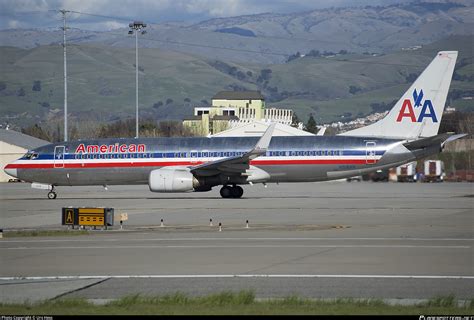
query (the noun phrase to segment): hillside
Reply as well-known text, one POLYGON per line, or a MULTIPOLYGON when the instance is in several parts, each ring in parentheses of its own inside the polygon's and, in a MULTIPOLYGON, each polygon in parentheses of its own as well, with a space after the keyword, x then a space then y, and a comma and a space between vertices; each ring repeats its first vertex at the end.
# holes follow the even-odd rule
MULTIPOLYGON (((382 103, 387 104, 400 96, 412 80, 429 62, 439 50, 460 50, 459 66, 456 70, 458 81, 453 81, 450 91, 455 93, 451 105, 466 110, 473 110, 472 100, 462 100, 461 95, 470 92, 474 95, 473 36, 456 36, 413 51, 401 51, 379 56, 352 54, 343 54, 330 57, 301 57, 284 64, 262 65, 224 62, 160 49, 140 49, 140 108, 142 116, 157 119, 178 119, 191 114, 194 106, 206 104, 218 90, 260 89, 267 98, 267 105, 294 109, 301 118, 305 119, 310 113, 314 113, 318 122, 340 120, 343 115, 345 120, 386 108, 382 103)), ((72 119, 107 122, 121 118, 134 117, 135 107, 135 84, 134 49, 82 44, 70 46, 68 55, 69 91, 68 104, 72 119)), ((63 109, 63 79, 62 48, 58 45, 37 47, 29 50, 10 47, 0 47, 2 77, 0 84, 1 123, 25 125, 60 117, 63 109)))
MULTIPOLYGON (((335 8, 288 14, 275 14, 271 13, 214 19, 187 26, 168 24, 148 24, 146 35, 140 37, 140 47, 157 48, 201 56, 205 58, 244 63, 272 64, 285 62, 289 56, 297 52, 308 52, 312 50, 339 52, 341 50, 358 53, 368 52, 387 53, 407 47, 427 44, 452 35, 474 35, 474 6, 468 2, 462 3, 452 3, 448 1, 416 1, 412 3, 374 7, 335 8)), ((27 49, 45 45, 57 44, 62 41, 62 32, 58 26, 58 30, 0 30, 0 45, 27 49)), ((127 23, 124 23, 124 28, 106 32, 93 32, 73 28, 68 31, 68 42, 74 44, 98 44, 116 47, 134 47, 134 39, 127 34, 127 23)), ((74 27, 74 19, 70 25, 74 27)))
MULTIPOLYGON (((107 121, 134 115, 135 105, 135 50, 96 45, 78 45, 69 47, 68 62, 68 104, 70 112, 81 119, 89 118, 107 121)), ((219 90, 239 81, 214 69, 201 59, 178 53, 155 49, 142 49, 140 53, 139 65, 141 70, 139 74, 140 88, 140 105, 143 111, 156 118, 179 118, 186 114, 192 114, 192 104, 202 104, 201 100, 209 99, 219 90)), ((0 47, 0 55, 7 58, 0 61, 2 76, 0 88, 0 104, 2 108, 1 120, 20 121, 24 123, 51 118, 63 109, 63 62, 62 48, 58 46, 42 46, 29 50, 7 47, 0 47), (35 88, 35 81, 41 82, 35 88)))
POLYGON ((474 96, 474 36, 457 36, 441 40, 415 51, 400 51, 376 57, 350 58, 351 62, 337 61, 327 62, 331 60, 342 60, 347 57, 319 58, 301 58, 284 65, 278 65, 274 67, 281 74, 288 72, 289 76, 282 79, 275 79, 274 84, 283 83, 293 77, 299 77, 290 81, 303 87, 308 83, 317 86, 320 90, 314 90, 317 96, 294 96, 277 102, 276 105, 283 107, 292 106, 295 111, 304 117, 312 112, 322 121, 345 120, 385 109, 371 104, 386 104, 385 110, 407 90, 415 78, 428 64, 439 50, 455 50, 460 51, 450 91, 451 98, 448 102, 451 106, 464 111, 474 111, 474 100, 463 100, 463 96, 474 96), (290 73, 291 66, 300 71, 298 75, 290 73), (354 94, 350 93, 351 85, 359 90, 354 94), (321 96, 324 92, 328 97, 321 96))

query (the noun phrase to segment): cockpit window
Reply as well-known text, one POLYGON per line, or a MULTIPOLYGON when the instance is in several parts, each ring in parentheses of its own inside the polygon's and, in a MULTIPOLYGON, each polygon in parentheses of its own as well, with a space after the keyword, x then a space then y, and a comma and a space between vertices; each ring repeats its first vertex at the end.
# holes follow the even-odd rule
POLYGON ((24 159, 25 158, 29 160, 32 160, 38 158, 38 153, 30 151, 28 152, 24 155, 24 159))

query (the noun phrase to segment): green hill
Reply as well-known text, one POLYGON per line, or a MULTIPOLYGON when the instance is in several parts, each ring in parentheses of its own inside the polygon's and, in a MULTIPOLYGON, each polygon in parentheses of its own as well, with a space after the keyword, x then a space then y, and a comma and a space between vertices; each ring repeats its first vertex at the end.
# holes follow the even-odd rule
MULTIPOLYGON (((68 110, 74 115, 82 118, 92 117, 104 121, 135 115, 135 50, 102 46, 69 46, 68 55, 68 110)), ((193 104, 202 104, 201 100, 209 100, 218 91, 238 81, 216 70, 201 59, 187 55, 155 49, 141 49, 139 53, 139 104, 142 109, 158 118, 178 118, 191 113, 193 104)), ((42 46, 29 50, 6 47, 0 48, 2 77, 1 81, 0 102, 3 120, 23 114, 17 121, 30 122, 47 118, 63 108, 63 58, 61 46, 42 46), (34 88, 34 81, 40 81, 40 87, 34 88)))
POLYGON ((279 87, 304 88, 300 91, 312 89, 313 95, 294 96, 277 102, 276 106, 291 107, 305 119, 309 113, 313 112, 320 121, 347 120, 348 116, 342 117, 345 113, 350 113, 349 119, 374 112, 371 104, 389 104, 400 97, 408 88, 417 76, 429 63, 440 50, 458 50, 459 54, 454 78, 463 80, 453 80, 451 84, 449 105, 463 111, 474 111, 474 100, 462 100, 462 96, 474 96, 474 57, 474 36, 456 36, 432 44, 415 51, 402 51, 380 56, 359 56, 351 55, 322 58, 304 57, 283 65, 273 67, 275 74, 282 75, 271 80, 270 86, 274 85, 279 87), (349 93, 352 85, 356 90, 354 94, 349 93), (342 59, 352 60, 346 62, 342 59))
MULTIPOLYGON (((474 96, 473 36, 456 36, 413 51, 401 51, 380 56, 348 54, 343 54, 332 57, 304 57, 295 59, 288 63, 264 65, 228 63, 187 54, 149 48, 139 50, 139 100, 141 116, 157 119, 178 119, 192 114, 194 106, 209 102, 214 94, 221 90, 261 90, 267 98, 267 106, 295 109, 300 118, 306 119, 310 113, 314 113, 318 122, 344 120, 371 113, 375 110, 373 104, 389 103, 400 96, 412 82, 414 76, 423 70, 439 50, 459 50, 458 67, 451 88, 451 105, 462 110, 474 110, 472 100, 463 100, 463 95, 474 96)), ((73 45, 68 48, 68 108, 72 120, 103 122, 133 117, 135 113, 135 50, 101 45, 73 45)), ((0 68, 2 77, 0 81, 0 122, 23 126, 60 117, 63 109, 63 63, 62 46, 41 46, 30 50, 7 47, 0 47, 0 68)))

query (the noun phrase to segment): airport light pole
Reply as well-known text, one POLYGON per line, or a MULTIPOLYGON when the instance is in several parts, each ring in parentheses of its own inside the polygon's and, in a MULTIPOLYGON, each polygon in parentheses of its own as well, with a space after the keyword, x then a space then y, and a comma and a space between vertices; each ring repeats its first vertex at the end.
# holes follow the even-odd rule
POLYGON ((65 9, 58 11, 62 13, 63 19, 63 40, 64 72, 64 141, 67 142, 68 140, 68 136, 67 115, 67 65, 66 44, 66 30, 68 29, 66 26, 66 14, 70 12, 71 11, 64 10, 65 9))
POLYGON ((128 34, 132 34, 135 33, 135 37, 136 55, 135 59, 136 71, 136 133, 135 138, 139 138, 139 122, 138 101, 138 33, 141 32, 141 34, 145 34, 146 32, 144 29, 146 28, 146 24, 140 21, 135 21, 129 24, 129 28, 128 34))

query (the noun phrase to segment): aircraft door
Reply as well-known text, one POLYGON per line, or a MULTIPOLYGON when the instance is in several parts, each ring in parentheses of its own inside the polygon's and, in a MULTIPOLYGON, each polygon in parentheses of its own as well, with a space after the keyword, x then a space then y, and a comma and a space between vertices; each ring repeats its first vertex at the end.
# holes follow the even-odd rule
POLYGON ((54 150, 54 168, 64 168, 64 160, 65 146, 56 146, 54 150))
POLYGON ((375 164, 376 162, 376 142, 374 141, 366 141, 366 164, 375 164))

